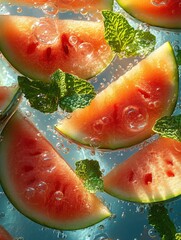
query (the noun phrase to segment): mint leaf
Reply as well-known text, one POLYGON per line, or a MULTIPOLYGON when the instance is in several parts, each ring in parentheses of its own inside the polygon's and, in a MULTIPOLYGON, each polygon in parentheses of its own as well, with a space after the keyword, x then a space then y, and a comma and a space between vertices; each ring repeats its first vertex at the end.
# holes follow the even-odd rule
POLYGON ((178 116, 165 116, 156 121, 156 122, 153 128, 153 131, 161 135, 161 136, 171 138, 176 140, 181 141, 181 115, 176 115, 178 116))
POLYGON ((60 93, 59 106, 64 110, 68 112, 71 112, 78 108, 83 108, 88 105, 90 104, 91 100, 95 97, 96 93, 93 86, 87 81, 82 79, 78 77, 77 76, 62 72, 61 70, 57 70, 55 74, 52 75, 52 79, 56 80, 58 85, 60 89, 60 93))
POLYGON ((98 161, 85 159, 86 160, 81 160, 76 162, 76 169, 75 171, 78 176, 83 180, 84 184, 84 185, 87 189, 89 191, 93 193, 97 192, 98 191, 104 191, 104 188, 102 176, 102 172, 100 171, 100 167, 98 161))
POLYGON ((52 113, 56 111, 59 107, 68 112, 71 112, 78 108, 82 108, 88 105, 93 98, 95 97, 96 93, 93 86, 85 80, 81 79, 76 76, 66 73, 58 69, 54 74, 53 73, 49 82, 36 81, 30 80, 28 78, 21 76, 18 77, 18 81, 20 89, 21 89, 25 96, 29 100, 31 107, 32 107, 44 113, 52 113))
POLYGON ((44 113, 52 113, 57 110, 58 106, 59 96, 59 88, 57 87, 57 83, 54 81, 48 82, 50 83, 46 83, 39 81, 34 81, 22 76, 18 76, 18 80, 19 86, 27 99, 28 99, 31 106, 32 107, 44 113))
POLYGON ((179 240, 180 233, 176 233, 176 229, 174 224, 171 220, 169 216, 168 212, 163 203, 156 204, 158 203, 150 205, 149 212, 148 221, 149 219, 149 224, 152 225, 159 234, 162 240, 179 240))
POLYGON ((156 43, 156 39, 154 35, 152 35, 149 31, 135 30, 121 14, 115 12, 104 10, 102 13, 104 17, 105 37, 105 38, 113 51, 115 52, 121 57, 144 56, 148 54, 153 51, 156 43))
POLYGON ((177 61, 178 65, 181 65, 181 49, 179 49, 176 56, 177 61))

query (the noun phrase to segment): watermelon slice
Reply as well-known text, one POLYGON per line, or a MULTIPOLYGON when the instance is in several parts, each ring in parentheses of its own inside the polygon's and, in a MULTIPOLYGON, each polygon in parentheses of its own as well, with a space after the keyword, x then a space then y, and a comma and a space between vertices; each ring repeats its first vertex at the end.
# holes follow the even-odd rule
POLYGON ((1 89, 0 92, 0 116, 1 116, 3 112, 7 107, 10 103, 17 91, 17 87, 11 87, 1 86, 0 89, 1 89))
POLYGON ((8 233, 4 227, 0 226, 0 240, 13 240, 13 239, 9 233, 8 233))
POLYGON ((144 0, 140 1, 132 0, 117 0, 121 7, 130 14, 134 17, 142 21, 151 25, 167 28, 181 28, 181 9, 180 0, 144 0))
POLYGON ((88 192, 84 187, 83 183, 65 161, 50 144, 39 132, 32 123, 23 116, 20 112, 16 112, 6 126, 5 130, 3 132, 3 140, 0 144, 0 177, 2 186, 7 196, 17 209, 26 216, 38 223, 54 228, 59 229, 70 230, 84 228, 94 224, 110 216, 110 212, 96 196, 88 192))
POLYGON ((91 102, 91 104, 83 109, 78 109, 74 111, 70 118, 66 118, 61 121, 54 127, 63 135, 77 142, 86 146, 92 146, 104 149, 116 149, 130 146, 134 144, 138 143, 151 136, 152 132, 152 128, 156 120, 162 116, 171 114, 174 109, 176 103, 178 92, 178 70, 173 51, 171 45, 167 42, 148 56, 116 81, 112 83, 104 90, 98 94, 96 96, 91 102))
POLYGON ((113 4, 113 0, 83 0, 79 1, 75 0, 0 0, 0 3, 7 3, 12 5, 25 6, 31 6, 39 7, 44 5, 45 6, 46 5, 52 8, 57 8, 60 10, 74 10, 72 11, 83 9, 88 11, 99 10, 107 9, 112 10, 113 4))
POLYGON ((0 50, 7 59, 19 72, 28 77, 34 79, 45 81, 49 79, 50 75, 58 69, 78 76, 81 78, 87 79, 92 77, 104 70, 113 58, 113 53, 111 50, 104 37, 104 27, 103 22, 97 22, 73 20, 54 20, 50 18, 37 18, 21 16, 9 16, 0 16, 0 50))
POLYGON ((118 165, 110 172, 104 177, 105 191, 114 196, 121 199, 131 201, 139 202, 144 203, 157 202, 167 200, 179 196, 181 193, 181 184, 180 186, 181 178, 181 142, 172 139, 166 138, 159 138, 142 149, 123 162, 118 165))

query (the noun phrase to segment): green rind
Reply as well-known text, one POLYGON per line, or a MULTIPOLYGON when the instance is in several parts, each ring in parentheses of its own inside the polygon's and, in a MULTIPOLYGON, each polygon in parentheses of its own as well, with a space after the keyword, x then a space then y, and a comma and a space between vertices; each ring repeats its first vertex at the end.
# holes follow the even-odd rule
POLYGON ((23 118, 23 115, 19 112, 12 117, 7 126, 3 132, 3 140, 0 145, 0 159, 1 157, 0 166, 0 178, 3 190, 11 202, 17 209, 19 211, 24 215, 30 219, 45 226, 61 230, 75 230, 85 228, 95 224, 105 219, 106 218, 110 217, 111 214, 107 208, 103 205, 102 206, 96 214, 91 216, 91 215, 87 218, 80 219, 79 222, 77 219, 73 221, 73 220, 68 223, 69 222, 56 222, 56 220, 52 221, 51 218, 44 220, 44 217, 43 217, 37 213, 35 215, 35 212, 31 211, 31 208, 29 209, 28 210, 22 201, 23 200, 19 200, 17 195, 16 190, 11 188, 11 179, 8 178, 8 175, 5 169, 6 169, 6 164, 7 158, 6 153, 8 152, 9 146, 11 142, 12 131, 13 131, 11 124, 14 119, 19 118, 23 118))
MULTIPOLYGON (((172 47, 170 43, 168 41, 164 44, 167 49, 169 53, 169 58, 172 63, 173 71, 172 80, 173 78, 174 92, 174 102, 173 100, 171 105, 170 103, 170 110, 167 105, 165 111, 165 115, 171 115, 173 112, 177 103, 178 96, 179 82, 179 76, 178 67, 175 55, 172 47)), ((93 148, 90 144, 85 142, 84 138, 89 136, 86 136, 80 132, 80 133, 71 126, 69 129, 63 127, 63 122, 62 123, 55 125, 55 128, 60 134, 69 139, 77 144, 82 145, 88 148, 93 148)), ((115 150, 123 148, 127 148, 133 145, 141 143, 144 140, 148 138, 155 133, 152 133, 146 134, 144 138, 138 139, 138 138, 126 143, 123 138, 121 144, 115 144, 112 142, 110 142, 110 145, 105 147, 105 142, 98 146, 93 146, 93 147, 97 147, 101 150, 105 151, 110 150, 115 150)), ((68 121, 70 119, 66 119, 62 121, 68 121)), ((84 112, 84 109, 80 110, 84 112)), ((80 121, 81 123, 81 119, 79 119, 80 121)), ((70 120, 71 122, 71 117, 70 120)))

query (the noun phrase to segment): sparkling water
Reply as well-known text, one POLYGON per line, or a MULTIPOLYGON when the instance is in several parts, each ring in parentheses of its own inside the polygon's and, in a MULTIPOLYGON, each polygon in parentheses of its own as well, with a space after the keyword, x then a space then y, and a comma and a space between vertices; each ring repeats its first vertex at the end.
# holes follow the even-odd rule
MULTIPOLYGON (((160 240, 159 235, 148 222, 148 204, 137 204, 119 200, 105 193, 99 193, 98 195, 107 206, 113 214, 112 217, 85 229, 73 231, 63 231, 51 229, 40 225, 25 217, 20 213, 12 205, 6 197, 2 189, 0 189, 0 225, 3 225, 16 239, 27 240, 60 240, 64 239, 71 240, 160 240)), ((31 108, 25 99, 21 105, 22 111, 35 122, 36 126, 45 134, 47 138, 72 167, 75 168, 75 161, 83 159, 94 159, 99 161, 103 173, 107 174, 111 169, 134 153, 142 146, 153 139, 149 139, 140 145, 129 148, 111 152, 111 151, 102 152, 95 148, 89 149, 84 148, 72 143, 57 133, 53 127, 58 119, 70 116, 63 112, 57 112, 51 115, 45 115, 31 108)), ((48 1, 43 5, 41 9, 35 8, 13 7, 9 5, 0 5, 0 13, 5 14, 32 15, 41 17, 34 27, 34 35, 39 42, 49 45, 56 42, 59 37, 55 19, 58 17, 63 18, 85 20, 100 20, 100 16, 96 11, 96 14, 89 14, 82 8, 81 13, 63 12, 58 13, 57 6, 48 1)), ((100 91, 139 62, 139 58, 123 59, 115 58, 108 68, 92 80, 97 90, 100 91)), ((149 29, 157 38, 157 42, 156 47, 158 47, 168 40, 172 43, 176 55, 181 45, 181 30, 176 31, 152 27, 142 23, 130 17, 115 3, 114 7, 115 11, 120 11, 126 16, 132 25, 140 29, 149 29)), ((147 110, 136 106, 127 106, 123 113, 126 120, 125 124, 127 129, 132 132, 139 132, 147 127, 148 117, 147 110)), ((10 85, 16 81, 17 72, 9 66, 2 56, 0 58, 0 80, 1 84, 10 85)), ((179 198, 166 203, 167 208, 172 219, 175 224, 177 231, 181 231, 181 201, 179 198)), ((47 188, 46 182, 40 181, 27 188, 25 193, 26 199, 31 200, 37 190, 42 195, 47 188)), ((91 62, 92 53, 92 48, 91 44, 85 42, 78 45, 78 50, 87 55, 87 60, 91 62)), ((53 172, 56 167, 51 161, 48 152, 43 152, 43 157, 47 167, 47 174, 53 172)), ((94 124, 95 131, 100 132, 108 120, 104 117, 94 124)), ((166 5, 170 0, 150 0, 154 6, 166 5)), ((63 197, 63 192, 57 191, 52 195, 58 204, 63 197)), ((160 102, 154 102, 148 96, 147 101, 150 108, 159 106, 160 102)), ((70 36, 69 41, 72 45, 77 45, 77 40, 75 36, 70 36)), ((179 100, 175 110, 175 114, 180 112, 181 103, 179 94, 179 100)), ((99 139, 92 139, 92 146, 97 145, 99 139)), ((106 46, 102 46, 102 51, 106 51, 106 46)), ((178 152, 181 152, 179 147, 175 146, 178 152)), ((68 0, 71 4, 74 0, 68 0)))

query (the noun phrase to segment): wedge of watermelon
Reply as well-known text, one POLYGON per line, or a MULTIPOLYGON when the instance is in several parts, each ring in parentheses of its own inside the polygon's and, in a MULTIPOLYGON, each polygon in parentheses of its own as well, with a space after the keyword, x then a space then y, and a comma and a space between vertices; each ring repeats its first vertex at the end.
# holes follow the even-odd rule
POLYGON ((26 216, 34 221, 46 226, 58 229, 70 230, 84 228, 94 224, 110 216, 110 212, 96 196, 88 192, 84 187, 83 183, 66 162, 56 151, 50 143, 39 132, 32 123, 19 112, 17 112, 8 123, 3 133, 3 140, 0 144, 0 174, 1 184, 8 198, 17 209, 26 216))
POLYGON ((17 87, 11 87, 1 86, 0 89, 0 117, 3 113, 3 112, 7 107, 10 103, 17 91, 17 87))
POLYGON ((167 200, 181 195, 181 184, 180 186, 181 178, 181 142, 172 139, 166 138, 159 138, 145 147, 117 166, 110 172, 104 177, 105 191, 114 196, 121 199, 131 201, 139 202, 144 203, 157 202, 167 200))
POLYGON ((113 4, 113 0, 83 0, 79 1, 73 0, 31 0, 0 0, 0 3, 7 3, 12 5, 25 6, 31 6, 37 7, 46 6, 52 8, 57 8, 60 10, 72 10, 74 11, 82 9, 89 11, 101 10, 106 9, 112 10, 113 4))
POLYGON ((114 55, 111 50, 104 37, 104 26, 102 22, 81 21, 75 20, 55 20, 48 18, 38 18, 19 16, 9 16, 0 16, 0 50, 6 58, 12 65, 15 68, 24 75, 30 78, 44 81, 48 81, 51 74, 58 69, 60 69, 65 72, 71 73, 85 79, 91 78, 104 70, 111 61, 114 55))
POLYGON ((0 239, 3 240, 13 240, 12 236, 11 236, 3 226, 0 226, 0 239))
POLYGON ((152 135, 152 128, 156 120, 162 116, 171 114, 175 106, 178 93, 178 70, 173 51, 171 45, 167 42, 139 63, 124 75, 110 85, 96 96, 91 102, 91 104, 83 109, 78 109, 74 111, 70 118, 66 118, 55 126, 56 130, 65 136, 77 142, 86 146, 90 146, 97 147, 101 149, 117 149, 130 146, 140 142, 152 135))
POLYGON ((134 17, 142 21, 151 25, 167 28, 173 28, 177 29, 181 28, 181 9, 180 0, 144 0, 140 1, 132 0, 117 0, 121 7, 130 14, 134 17))

